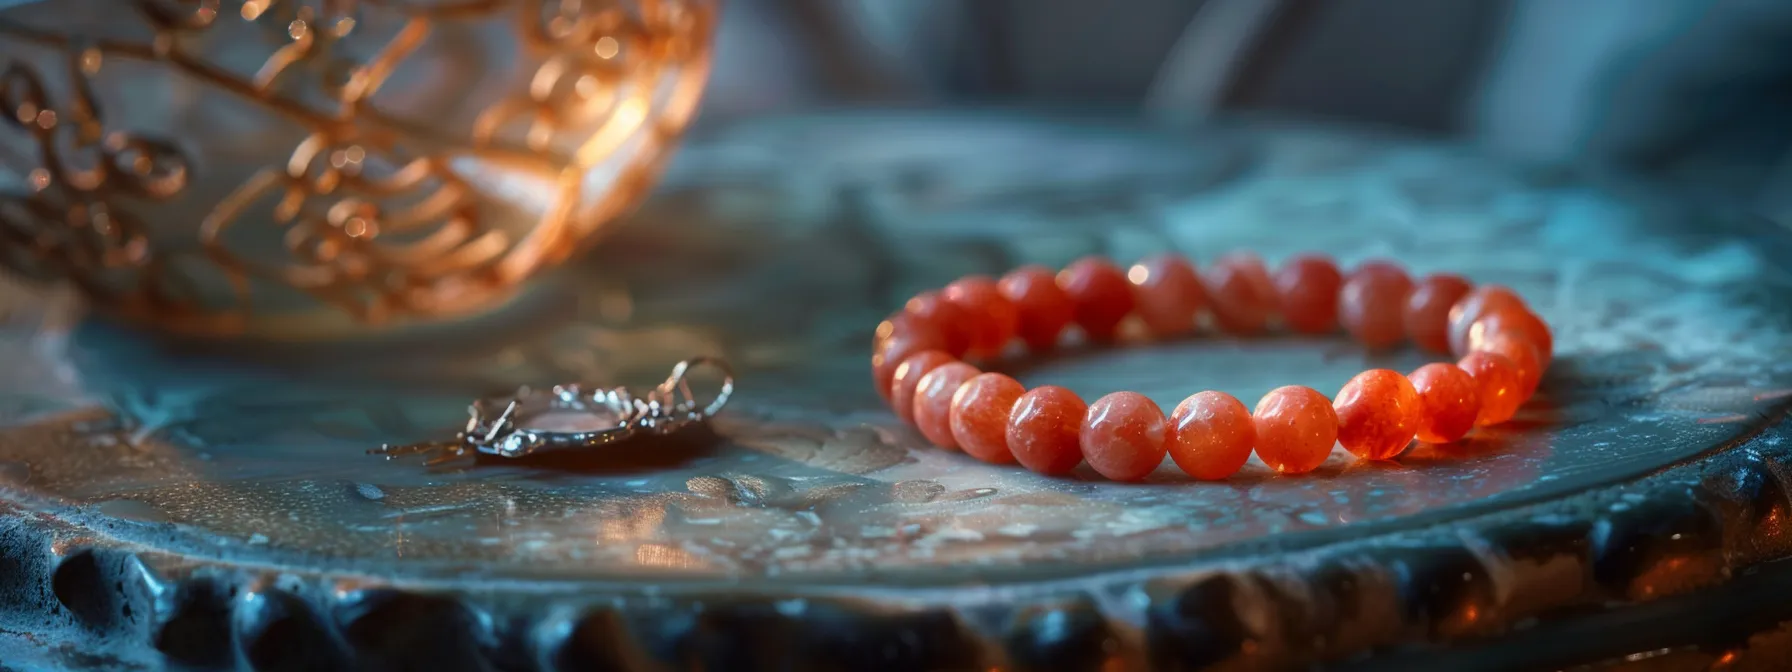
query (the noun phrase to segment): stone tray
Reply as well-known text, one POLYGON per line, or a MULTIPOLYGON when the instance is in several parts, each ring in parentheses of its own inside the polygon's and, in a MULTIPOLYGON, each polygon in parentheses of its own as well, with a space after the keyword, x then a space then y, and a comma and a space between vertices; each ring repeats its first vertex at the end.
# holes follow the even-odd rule
MULTIPOLYGON (((1158 136, 1104 120, 1007 113, 855 113, 761 121, 693 138, 655 199, 590 260, 491 316, 431 331, 328 344, 167 343, 76 317, 66 296, 10 288, 0 305, 0 667, 98 669, 178 667, 496 669, 1255 669, 1317 664, 1344 669, 1500 669, 1586 665, 1677 669, 1792 656, 1792 603, 1748 596, 1792 589, 1792 572, 1771 562, 1792 553, 1785 471, 1792 400, 1792 234, 1773 225, 1589 173, 1533 173, 1482 160, 1464 149, 1351 130, 1254 123, 1183 137, 1158 136), (1416 448, 1392 464, 1359 464, 1340 452, 1314 475, 1281 478, 1255 462, 1226 483, 1193 483, 1167 465, 1145 484, 1107 484, 1088 472, 1052 479, 930 448, 881 408, 868 383, 869 329, 913 292, 968 274, 1100 253, 1125 261, 1170 248, 1204 263, 1240 247, 1277 261, 1299 251, 1327 251, 1344 264, 1385 256, 1420 272, 1448 270, 1518 288, 1557 329, 1559 357, 1539 396, 1507 427, 1454 446, 1416 448), (679 358, 723 353, 741 370, 737 399, 708 431, 562 459, 464 461, 436 466, 363 454, 377 444, 446 437, 473 395, 527 383, 653 383, 679 358)), ((1341 339, 1274 338, 1249 342, 1206 336, 1015 364, 1024 381, 1065 384, 1090 399, 1115 389, 1139 389, 1167 408, 1198 389, 1223 389, 1250 403, 1273 386, 1302 383, 1330 392, 1366 366, 1409 369, 1427 360, 1414 352, 1370 356, 1341 339)))

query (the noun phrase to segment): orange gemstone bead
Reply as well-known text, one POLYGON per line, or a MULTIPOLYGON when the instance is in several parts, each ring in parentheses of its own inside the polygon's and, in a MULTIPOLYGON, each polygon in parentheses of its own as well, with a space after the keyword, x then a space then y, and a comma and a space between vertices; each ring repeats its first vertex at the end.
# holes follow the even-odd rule
POLYGON ((1310 472, 1322 464, 1328 457, 1337 438, 1338 421, 1330 400, 1316 390, 1299 386, 1284 386, 1271 391, 1258 402, 1253 414, 1256 437, 1256 453, 1265 463, 1280 473, 1295 474, 1310 472))
POLYGON ((1359 342, 1372 349, 1393 346, 1402 340, 1406 332, 1404 321, 1405 308, 1413 289, 1412 281, 1403 270, 1387 262, 1373 261, 1363 264, 1353 271, 1341 289, 1339 317, 1341 323, 1359 342))
POLYGON ((1086 257, 1071 264, 1057 275, 1057 283, 1073 302, 1075 321, 1089 339, 1095 342, 1112 342, 1116 337, 1118 327, 1124 318, 1134 310, 1134 299, 1132 288, 1125 274, 1106 260, 1094 257, 1086 257))
POLYGON ((1419 398, 1420 416, 1416 437, 1421 442, 1437 444, 1457 441, 1473 429, 1480 408, 1479 389, 1474 377, 1457 366, 1445 363, 1432 363, 1421 367, 1407 376, 1419 398))
POLYGON ((1323 334, 1333 332, 1338 327, 1338 304, 1343 278, 1335 263, 1326 257, 1315 255, 1302 255, 1289 260, 1275 275, 1274 282, 1279 299, 1280 312, 1286 325, 1295 332, 1309 334, 1323 334))
POLYGON ((1450 353, 1449 336, 1449 314, 1452 307, 1472 290, 1472 284, 1463 277, 1449 274, 1433 274, 1425 277, 1416 285, 1406 305, 1404 319, 1406 334, 1421 347, 1435 352, 1450 353))
POLYGON ((1250 254, 1234 254, 1221 258, 1208 271, 1207 284, 1211 308, 1216 324, 1222 331, 1237 335, 1251 335, 1263 332, 1277 308, 1278 299, 1274 284, 1260 258, 1250 254))
POLYGON ((887 400, 891 399, 892 383, 897 367, 911 355, 930 350, 945 350, 945 341, 936 330, 928 329, 907 330, 898 329, 895 334, 886 339, 876 347, 871 361, 874 384, 881 396, 887 400))
POLYGON ((1459 356, 1467 353, 1469 331, 1473 323, 1487 313, 1508 309, 1529 310, 1522 298, 1508 288, 1498 285, 1482 285, 1469 292, 1450 309, 1448 319, 1450 352, 1459 356))
POLYGON ((1054 272, 1042 266, 1033 265, 1020 268, 1003 276, 997 284, 1001 292, 1017 309, 1017 333, 1030 349, 1039 352, 1050 350, 1056 345, 1063 331, 1074 319, 1075 309, 1070 297, 1058 286, 1054 272))
POLYGON ((1487 352, 1502 355, 1512 362, 1518 379, 1517 391, 1520 406, 1534 395, 1542 378, 1544 366, 1538 353, 1538 349, 1527 340, 1510 332, 1494 332, 1489 338, 1471 337, 1471 352, 1487 352))
POLYGON ((1193 478, 1205 480, 1223 479, 1237 472, 1249 458, 1256 443, 1255 423, 1250 412, 1237 398, 1219 391, 1204 391, 1188 397, 1175 408, 1170 418, 1167 442, 1168 453, 1177 466, 1193 478))
POLYGON ((946 286, 941 294, 945 299, 963 309, 967 316, 969 339, 968 355, 975 357, 987 357, 998 355, 1018 331, 1018 309, 1000 290, 995 280, 984 276, 971 276, 954 282, 946 286))
POLYGON ((1523 401, 1520 395, 1517 367, 1511 360, 1502 355, 1486 352, 1473 352, 1461 359, 1456 365, 1472 376, 1477 383, 1481 405, 1474 426, 1481 427, 1502 423, 1512 418, 1523 401))
POLYGON ((1360 459, 1373 460, 1392 459, 1404 451, 1414 438, 1419 424, 1421 410, 1417 392, 1406 376, 1388 369, 1371 369, 1355 376, 1339 392, 1333 405, 1338 419, 1337 442, 1360 459))
POLYGON ((898 333, 910 333, 921 331, 938 335, 938 330, 931 323, 905 310, 894 313, 878 324, 874 331, 873 344, 873 351, 881 347, 884 342, 893 337, 898 333))
POLYGON ((1016 402, 1026 391, 1022 385, 1011 377, 997 373, 983 373, 965 383, 956 393, 950 408, 950 429, 955 441, 967 454, 989 463, 1006 464, 1016 461, 1005 442, 1008 419, 1016 402))
POLYGON ((939 292, 924 292, 908 300, 904 310, 916 320, 932 326, 943 340, 940 348, 955 357, 962 357, 969 349, 971 334, 971 315, 960 306, 948 301, 939 292))
POLYGON ((940 350, 928 350, 909 356, 898 365, 893 376, 890 388, 890 403, 893 411, 905 422, 913 420, 914 401, 920 381, 927 373, 942 365, 959 361, 940 350))
POLYGON ((928 440, 942 448, 957 449, 958 445, 951 431, 950 418, 953 399, 960 386, 981 373, 976 368, 961 362, 952 362, 937 367, 922 376, 918 384, 913 403, 913 423, 928 440))
POLYGON ((1134 288, 1136 311, 1146 326, 1154 335, 1162 337, 1181 335, 1193 331, 1197 314, 1207 302, 1206 291, 1199 277, 1190 263, 1178 255, 1166 254, 1144 259, 1130 268, 1127 275, 1134 288))
POLYGON ((1039 387, 1025 393, 1016 401, 1009 417, 1006 432, 1006 444, 1018 462, 1034 472, 1049 475, 1069 474, 1082 460, 1080 435, 1088 406, 1079 396, 1066 388, 1048 385, 1039 387))
POLYGON ((1507 308, 1501 310, 1486 312, 1469 326, 1466 347, 1471 351, 1477 348, 1477 342, 1501 335, 1509 336, 1527 341, 1536 348, 1539 361, 1546 367, 1553 357, 1553 337, 1548 326, 1531 311, 1513 308, 1507 308))
POLYGON ((1160 408, 1151 400, 1135 392, 1123 391, 1106 395, 1088 407, 1080 434, 1081 449, 1085 461, 1100 474, 1114 481, 1135 481, 1143 479, 1160 465, 1166 454, 1167 421, 1160 408))

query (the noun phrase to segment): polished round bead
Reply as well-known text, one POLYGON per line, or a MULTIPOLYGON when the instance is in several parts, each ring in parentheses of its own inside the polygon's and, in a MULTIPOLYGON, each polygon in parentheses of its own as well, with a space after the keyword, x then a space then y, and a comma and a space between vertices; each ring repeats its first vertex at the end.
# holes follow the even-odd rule
POLYGON ((1045 266, 1031 265, 1013 271, 1003 276, 998 284, 1000 291, 1017 309, 1017 329, 1019 337, 1035 352, 1049 351, 1057 344, 1064 330, 1075 318, 1075 307, 1069 296, 1058 285, 1054 273, 1045 266))
POLYGON ((1015 336, 1018 329, 1018 309, 1000 290, 995 279, 983 276, 972 276, 950 283, 942 292, 942 296, 948 301, 962 308, 967 316, 969 339, 968 354, 973 357, 992 357, 1000 354, 1002 350, 1015 336))
POLYGON ((893 367, 886 371, 880 371, 880 364, 884 358, 880 356, 884 349, 884 344, 897 333, 909 331, 919 327, 932 330, 931 324, 925 324, 904 311, 899 311, 882 320, 874 330, 872 342, 874 389, 886 403, 891 401, 891 389, 887 380, 883 376, 894 372, 893 367))
POLYGON ((1279 311, 1290 331, 1307 334, 1325 334, 1337 330, 1339 296, 1343 278, 1337 266, 1328 258, 1317 255, 1302 255, 1291 259, 1274 275, 1274 282, 1279 300, 1279 311))
POLYGON ((1449 274, 1433 274, 1425 277, 1417 283, 1407 302, 1404 315, 1405 330, 1410 339, 1422 348, 1435 352, 1450 353, 1449 337, 1449 314, 1452 307, 1472 290, 1472 285, 1468 280, 1460 276, 1449 274))
POLYGON ((1473 289, 1453 305, 1448 314, 1448 336, 1451 353, 1460 356, 1468 352, 1469 331, 1474 322, 1487 313, 1509 309, 1530 311, 1520 296, 1508 288, 1498 285, 1483 285, 1473 289))
POLYGON ((1160 408, 1148 398, 1135 392, 1123 391, 1110 394, 1089 405, 1079 437, 1084 459, 1095 471, 1114 481, 1138 481, 1151 473, 1163 460, 1166 454, 1167 421, 1160 408))
POLYGON ((913 418, 914 401, 921 379, 935 368, 958 360, 940 350, 928 350, 909 356, 902 361, 895 370, 891 385, 890 403, 893 410, 904 422, 911 422, 913 418))
POLYGON ((1486 352, 1473 352, 1461 359, 1456 365, 1472 376, 1477 383, 1481 405, 1474 425, 1481 427, 1502 423, 1512 418, 1523 401, 1519 388, 1520 384, 1516 365, 1509 359, 1502 355, 1486 352))
POLYGON ((1049 475, 1059 475, 1071 472, 1082 460, 1080 436, 1088 406, 1079 396, 1066 388, 1047 385, 1030 390, 1017 399, 1009 416, 1006 431, 1006 444, 1018 462, 1034 472, 1049 475))
POLYGON ((932 323, 906 311, 901 310, 887 317, 877 325, 874 332, 872 345, 874 352, 886 341, 899 333, 927 332, 938 336, 938 330, 932 323))
POLYGON ((1471 352, 1477 348, 1477 342, 1499 335, 1509 336, 1527 341, 1536 349, 1539 360, 1546 367, 1553 357, 1553 337, 1547 324, 1530 311, 1509 307, 1501 310, 1485 312, 1469 326, 1466 346, 1471 352))
POLYGON ((1457 366, 1446 363, 1432 363, 1421 367, 1407 376, 1419 398, 1420 416, 1416 436, 1419 441, 1432 444, 1453 442, 1460 439, 1473 429, 1480 407, 1479 389, 1475 378, 1457 366))
POLYGON ((1278 472, 1286 474, 1306 473, 1315 469, 1327 459, 1337 438, 1338 420, 1330 400, 1316 390, 1299 386, 1284 386, 1271 391, 1258 402, 1253 414, 1256 437, 1256 452, 1260 459, 1278 472))
POLYGON ((906 303, 904 311, 918 321, 932 325, 942 340, 941 349, 956 357, 964 356, 970 345, 971 315, 960 306, 946 300, 941 293, 932 291, 919 294, 906 303))
POLYGON ((965 383, 956 393, 950 408, 950 427, 952 436, 963 451, 985 462, 1000 464, 1012 463, 1016 460, 1005 442, 1008 419, 1018 398, 1026 392, 1022 385, 1011 377, 998 373, 983 373, 965 383))
POLYGON ((1471 337, 1471 351, 1492 353, 1502 355, 1512 362, 1518 379, 1517 390, 1521 405, 1533 396, 1541 381, 1544 367, 1537 349, 1529 340, 1509 332, 1494 332, 1489 338, 1471 337))
POLYGON ((913 405, 913 423, 929 441, 943 448, 954 449, 958 447, 951 430, 950 421, 952 403, 956 393, 961 386, 980 373, 976 368, 961 362, 952 362, 937 367, 923 376, 919 381, 913 405))
POLYGON ((946 350, 946 343, 936 330, 928 329, 905 330, 900 329, 877 346, 871 359, 874 384, 880 395, 887 400, 891 399, 892 383, 896 370, 901 363, 913 354, 930 350, 946 350))
POLYGON ((1216 324, 1222 331, 1236 335, 1254 335, 1264 331, 1270 318, 1275 314, 1279 300, 1273 283, 1261 259, 1253 254, 1238 253, 1221 258, 1208 271, 1206 280, 1212 313, 1216 324))
POLYGON ((1385 348, 1398 344, 1406 334, 1404 315, 1408 300, 1413 290, 1412 282, 1404 271, 1391 263, 1380 261, 1370 261, 1353 270, 1341 289, 1339 319, 1347 331, 1362 344, 1373 349, 1385 348))
POLYGON ((1255 425, 1251 413, 1239 400, 1223 392, 1205 391, 1188 397, 1175 408, 1170 418, 1167 443, 1168 453, 1177 466, 1193 478, 1204 480, 1223 479, 1237 472, 1251 455, 1256 439, 1255 425))
POLYGON ((1126 276, 1133 286, 1136 306, 1135 311, 1153 335, 1163 337, 1182 335, 1194 330, 1196 317, 1207 301, 1205 288, 1191 264, 1180 256, 1172 254, 1164 254, 1144 259, 1130 268, 1126 276))
POLYGON ((1395 458, 1411 443, 1419 426, 1421 410, 1417 392, 1406 376, 1388 369, 1372 369, 1356 375, 1340 390, 1333 405, 1337 418, 1337 442, 1361 460, 1383 460, 1395 458))
POLYGON ((1125 274, 1105 259, 1094 257, 1086 257, 1073 263, 1058 274, 1056 281, 1073 302, 1075 320, 1089 340, 1100 343, 1115 341, 1120 323, 1134 310, 1134 298, 1132 288, 1125 274))

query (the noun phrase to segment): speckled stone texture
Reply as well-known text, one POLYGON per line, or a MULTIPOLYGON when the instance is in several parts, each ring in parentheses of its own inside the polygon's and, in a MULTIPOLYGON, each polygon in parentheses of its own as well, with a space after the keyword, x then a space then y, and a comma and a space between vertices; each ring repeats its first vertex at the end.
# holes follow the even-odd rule
MULTIPOLYGON (((1587 177, 1527 174, 1482 161, 1463 149, 1315 128, 1233 127, 1206 137, 1163 138, 1083 119, 865 113, 779 120, 713 133, 683 149, 660 196, 599 250, 586 271, 425 343, 374 340, 271 351, 224 344, 157 344, 73 318, 57 297, 6 289, 0 343, 0 632, 0 662, 25 669, 315 665, 426 669, 1235 669, 1329 664, 1340 669, 1529 669, 1653 660, 1776 660, 1792 605, 1748 596, 1792 591, 1792 575, 1771 561, 1792 555, 1785 414, 1792 401, 1792 288, 1777 265, 1792 257, 1785 230, 1587 177), (872 388, 864 352, 874 326, 913 293, 967 276, 1103 253, 1122 264, 1173 248, 1208 270, 1221 252, 1243 247, 1275 267, 1299 251, 1326 251, 1346 270, 1374 257, 1512 286, 1556 329, 1555 360, 1535 400, 1510 423, 1459 445, 1414 447, 1392 464, 1359 464, 1339 449, 1310 476, 1280 479, 1254 458, 1230 481, 1201 484, 1164 465, 1141 484, 1106 483, 1084 466, 1056 479, 934 448, 898 422, 872 388), (655 382, 677 358, 723 353, 740 369, 740 393, 712 430, 580 459, 423 465, 364 456, 376 444, 445 436, 472 395, 526 382, 655 382)), ((1136 389, 1166 409, 1203 388, 1253 401, 1280 384, 1335 390, 1364 368, 1410 371, 1437 357, 1410 349, 1371 355, 1344 337, 1201 337, 1116 350, 1081 348, 1005 370, 1028 385, 1061 384, 1091 401, 1117 389, 1136 389)))

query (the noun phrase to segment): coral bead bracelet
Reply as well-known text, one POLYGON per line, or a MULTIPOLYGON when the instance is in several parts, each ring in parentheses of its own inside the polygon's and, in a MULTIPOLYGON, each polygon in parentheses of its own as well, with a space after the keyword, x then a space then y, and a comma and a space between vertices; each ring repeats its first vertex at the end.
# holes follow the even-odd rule
POLYGON ((1018 463, 1043 474, 1067 473, 1085 461, 1099 474, 1119 482, 1143 479, 1168 457, 1196 479, 1223 479, 1239 470, 1254 450, 1263 462, 1284 475, 1308 472, 1324 463, 1336 442, 1361 459, 1393 459, 1412 442, 1443 443, 1459 440, 1473 429, 1508 421, 1536 389, 1554 351, 1550 328, 1511 290, 1495 285, 1474 286, 1461 276, 1434 273, 1415 282, 1399 267, 1383 261, 1366 262, 1345 275, 1327 257, 1297 256, 1273 274, 1254 255, 1234 253, 1199 275, 1189 262, 1172 254, 1151 257, 1124 271, 1101 258, 1083 258, 1056 274, 1041 266, 1022 267, 999 279, 973 275, 914 298, 876 329, 872 362, 875 385, 897 414, 935 444, 994 463, 1018 463), (1205 314, 1219 331, 1241 336, 1261 334, 1276 326, 1301 334, 1326 334, 1342 328, 1368 348, 1387 348, 1407 339, 1428 350, 1454 354, 1458 362, 1428 364, 1408 374, 1377 368, 1355 376, 1331 399, 1311 388, 1290 385, 1271 390, 1249 411, 1238 399, 1218 391, 1199 392, 1181 402, 1167 418, 1156 404, 1138 392, 1118 391, 1087 404, 1068 389, 1047 385, 1028 390, 1008 375, 983 372, 967 362, 996 359, 1016 338, 1037 353, 1055 348, 1072 324, 1092 343, 1114 343, 1126 318, 1135 315, 1153 337, 1172 337, 1195 331, 1205 314))

